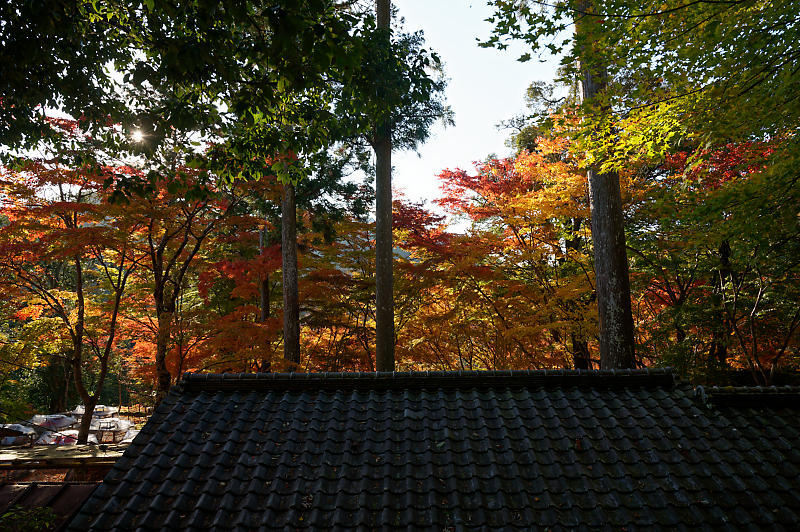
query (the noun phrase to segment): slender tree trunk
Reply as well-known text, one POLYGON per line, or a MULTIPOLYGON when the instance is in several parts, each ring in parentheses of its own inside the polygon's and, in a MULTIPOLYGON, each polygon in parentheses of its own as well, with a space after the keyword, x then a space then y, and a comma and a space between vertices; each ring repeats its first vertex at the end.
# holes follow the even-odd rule
MULTIPOLYGON (((601 369, 632 368, 635 364, 634 330, 632 316, 628 265, 619 177, 616 172, 601 172, 591 167, 587 172, 589 184, 595 274, 599 316, 601 369)), ((591 103, 606 87, 606 73, 604 68, 588 64, 584 60, 581 66, 584 102, 591 103)), ((592 23, 584 20, 576 23, 577 31, 581 31, 585 24, 592 23)), ((584 11, 591 9, 591 2, 583 2, 584 11)), ((607 113, 607 108, 599 111, 607 113)))
POLYGON ((574 369, 583 369, 587 370, 591 369, 591 363, 590 354, 587 341, 576 333, 572 333, 571 337, 573 360, 574 369))
POLYGON ((291 364, 300 364, 300 353, 299 298, 298 293, 298 275, 297 252, 295 189, 291 183, 283 186, 282 203, 282 268, 284 313, 283 322, 284 344, 284 358, 291 364))
POLYGON ((87 444, 89 427, 97 399, 96 395, 91 397, 83 383, 82 376, 82 360, 85 317, 85 302, 81 258, 75 255, 74 259, 76 274, 76 290, 77 316, 74 330, 72 367, 75 386, 84 404, 84 417, 80 426, 77 440, 77 444, 87 444))
MULTIPOLYGON (((260 308, 259 323, 265 324, 270 314, 270 294, 269 285, 270 281, 269 274, 266 274, 260 282, 260 308)), ((261 372, 269 372, 271 365, 271 361, 267 354, 267 345, 262 345, 263 352, 258 369, 261 372)))
POLYGON ((64 371, 64 388, 63 403, 65 407, 64 410, 67 410, 69 407, 70 389, 71 375, 71 369, 69 363, 63 363, 64 371))
MULTIPOLYGON (((581 332, 572 332, 570 336, 572 351, 574 369, 583 369, 588 370, 592 369, 591 359, 588 341, 585 333, 581 332)), ((585 244, 584 240, 580 237, 579 232, 584 222, 583 218, 579 217, 570 219, 571 231, 571 236, 565 240, 565 254, 564 261, 566 261, 569 251, 578 252, 585 244)), ((574 308, 581 303, 573 302, 570 308, 574 308)))
POLYGON ((269 283, 270 281, 268 273, 260 281, 259 292, 260 290, 260 308, 259 323, 265 323, 270 314, 270 304, 269 283))
MULTIPOLYGON (((259 317, 259 323, 265 323, 270 313, 269 286, 269 273, 259 277, 260 314, 259 317)), ((259 233, 259 251, 262 255, 267 244, 266 228, 259 233)))
POLYGON ((717 282, 713 292, 714 296, 711 307, 712 317, 712 337, 709 349, 708 362, 709 367, 717 366, 723 369, 727 364, 728 353, 726 339, 730 337, 730 331, 725 317, 725 313, 721 302, 726 280, 731 273, 730 256, 731 249, 727 240, 723 240, 718 249, 720 260, 720 265, 715 274, 717 282))
POLYGON ((91 419, 94 409, 93 398, 89 395, 82 382, 81 369, 81 357, 80 350, 75 350, 72 361, 74 382, 80 398, 84 406, 84 412, 81 424, 78 433, 77 444, 86 444, 88 439, 89 424, 83 422, 87 417, 91 419))
MULTIPOLYGON (((394 371, 394 345, 395 339, 394 328, 392 219, 391 160, 391 125, 388 118, 377 127, 374 147, 376 156, 376 370, 381 371, 394 371)), ((377 0, 376 5, 378 30, 385 33, 384 47, 390 48, 390 26, 391 6, 389 0, 377 0)))
MULTIPOLYGON (((259 323, 264 324, 270 316, 270 278, 268 272, 259 279, 259 292, 260 306, 259 323)), ((266 228, 259 233, 259 252, 263 254, 267 241, 266 228)), ((270 359, 263 355, 258 369, 261 373, 269 371, 271 364, 270 359)), ((266 350, 266 345, 262 347, 266 350)))

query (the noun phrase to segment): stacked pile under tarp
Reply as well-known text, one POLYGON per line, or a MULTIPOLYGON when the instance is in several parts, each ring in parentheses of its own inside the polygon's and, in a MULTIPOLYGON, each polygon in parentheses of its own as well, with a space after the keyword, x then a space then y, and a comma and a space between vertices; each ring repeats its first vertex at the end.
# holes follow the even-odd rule
MULTIPOLYGON (((116 417, 119 411, 119 408, 105 405, 96 405, 91 416, 94 418, 101 418, 116 417)), ((76 407, 71 413, 79 422, 85 413, 85 406, 81 404, 76 407)))
POLYGON ((133 425, 130 421, 123 419, 114 417, 112 418, 93 418, 90 427, 90 433, 97 436, 97 440, 101 443, 117 443, 123 441, 127 436, 133 425))
MULTIPOLYGON (((7 446, 32 445, 72 445, 77 443, 80 422, 85 412, 85 405, 78 405, 73 411, 63 414, 35 415, 27 421, 19 423, 0 425, 4 429, 0 438, 0 445, 7 446)), ((119 408, 103 405, 97 405, 94 410, 91 421, 87 444, 130 442, 138 433, 131 422, 117 417, 119 408)))
POLYGON ((35 415, 25 422, 3 425, 5 436, 0 440, 0 444, 4 446, 31 445, 31 443, 39 445, 58 443, 75 443, 67 441, 62 442, 64 433, 75 426, 77 421, 74 417, 63 414, 52 414, 48 415, 35 415), (17 432, 17 435, 10 435, 11 432, 17 432))
POLYGON ((34 415, 29 421, 30 424, 41 430, 37 430, 39 436, 34 444, 37 445, 68 445, 77 443, 77 434, 78 432, 75 428, 78 422, 75 417, 63 414, 52 414, 50 415, 34 415))
MULTIPOLYGON (((93 412, 89 431, 90 437, 99 443, 111 443, 128 442, 132 440, 138 432, 130 421, 122 419, 118 417, 119 409, 115 407, 103 405, 97 405, 93 412)), ((80 420, 85 413, 85 409, 84 405, 78 405, 72 412, 73 416, 80 420)))
POLYGON ((0 439, 0 445, 6 446, 29 445, 36 436, 36 432, 32 427, 20 424, 15 423, 0 425, 2 437, 0 439))

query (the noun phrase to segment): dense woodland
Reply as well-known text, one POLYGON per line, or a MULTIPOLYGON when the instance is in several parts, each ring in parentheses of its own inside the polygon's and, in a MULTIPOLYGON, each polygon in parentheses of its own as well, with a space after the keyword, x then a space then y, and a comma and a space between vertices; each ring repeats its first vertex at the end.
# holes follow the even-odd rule
MULTIPOLYGON (((61 411, 78 403, 153 403, 186 372, 376 371, 376 357, 376 154, 380 186, 380 147, 414 149, 438 120, 450 121, 442 65, 421 34, 407 33, 394 19, 391 32, 375 18, 374 2, 214 2, 176 8, 167 2, 53 4, 50 16, 34 17, 25 1, 2 7, 2 165, 0 180, 0 416, 12 420, 34 411, 61 411), (13 58, 34 36, 51 49, 13 58), (296 290, 291 272, 291 250, 297 250, 296 290), (298 350, 291 349, 292 325, 299 331, 298 350)), ((504 159, 476 152, 474 168, 441 170, 441 196, 426 206, 396 196, 390 200, 393 260, 393 357, 396 370, 481 370, 601 367, 596 254, 592 215, 599 177, 618 183, 636 367, 671 366, 693 382, 720 381, 727 370, 740 369, 761 385, 800 364, 800 138, 800 18, 789 2, 557 2, 552 5, 495 0, 494 32, 482 46, 503 48, 510 38, 564 56, 560 80, 530 85, 527 115, 506 119, 515 155, 504 159)))

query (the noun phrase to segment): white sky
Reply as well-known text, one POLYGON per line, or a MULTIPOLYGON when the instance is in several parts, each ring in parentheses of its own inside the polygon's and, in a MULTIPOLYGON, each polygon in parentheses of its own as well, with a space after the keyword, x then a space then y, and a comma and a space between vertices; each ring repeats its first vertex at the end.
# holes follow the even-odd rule
POLYGON ((431 138, 419 150, 419 154, 412 152, 393 152, 393 188, 414 201, 429 201, 439 196, 439 183, 436 177, 444 168, 473 170, 472 163, 492 153, 502 157, 511 153, 504 143, 510 134, 509 130, 500 131, 495 127, 499 122, 510 118, 525 110, 524 97, 528 85, 534 80, 553 81, 558 61, 553 60, 543 64, 534 59, 525 63, 515 61, 526 50, 521 44, 502 51, 477 47, 477 38, 485 39, 490 33, 491 25, 484 20, 492 14, 485 0, 394 0, 400 16, 405 18, 405 30, 410 31, 423 30, 427 47, 437 52, 444 63, 446 76, 450 79, 446 92, 447 101, 454 111, 455 126, 444 129, 437 125, 431 138))

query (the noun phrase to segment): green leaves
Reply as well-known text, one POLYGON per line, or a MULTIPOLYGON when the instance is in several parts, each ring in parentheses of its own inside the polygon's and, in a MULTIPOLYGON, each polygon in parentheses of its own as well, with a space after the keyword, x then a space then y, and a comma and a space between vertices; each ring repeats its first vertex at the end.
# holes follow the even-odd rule
MULTIPOLYGON (((581 67, 595 70, 600 67, 607 71, 608 86, 603 104, 615 116, 613 130, 622 133, 615 141, 621 144, 617 149, 626 155, 640 154, 648 158, 658 158, 677 143, 698 139, 713 143, 741 140, 773 138, 795 128, 800 116, 800 69, 796 68, 800 45, 800 27, 797 23, 796 7, 790 2, 769 2, 758 0, 739 2, 684 2, 680 0, 633 2, 626 0, 609 0, 582 3, 555 2, 539 9, 529 3, 494 0, 493 34, 483 44, 498 47, 507 39, 521 40, 531 47, 531 53, 558 53, 565 42, 562 76, 563 81, 572 81, 581 67), (581 31, 573 35, 563 30, 573 22, 581 24, 581 31)), ((591 109, 584 109, 585 127, 597 130, 598 115, 591 109)), ((595 159, 606 156, 596 152, 595 159)))

